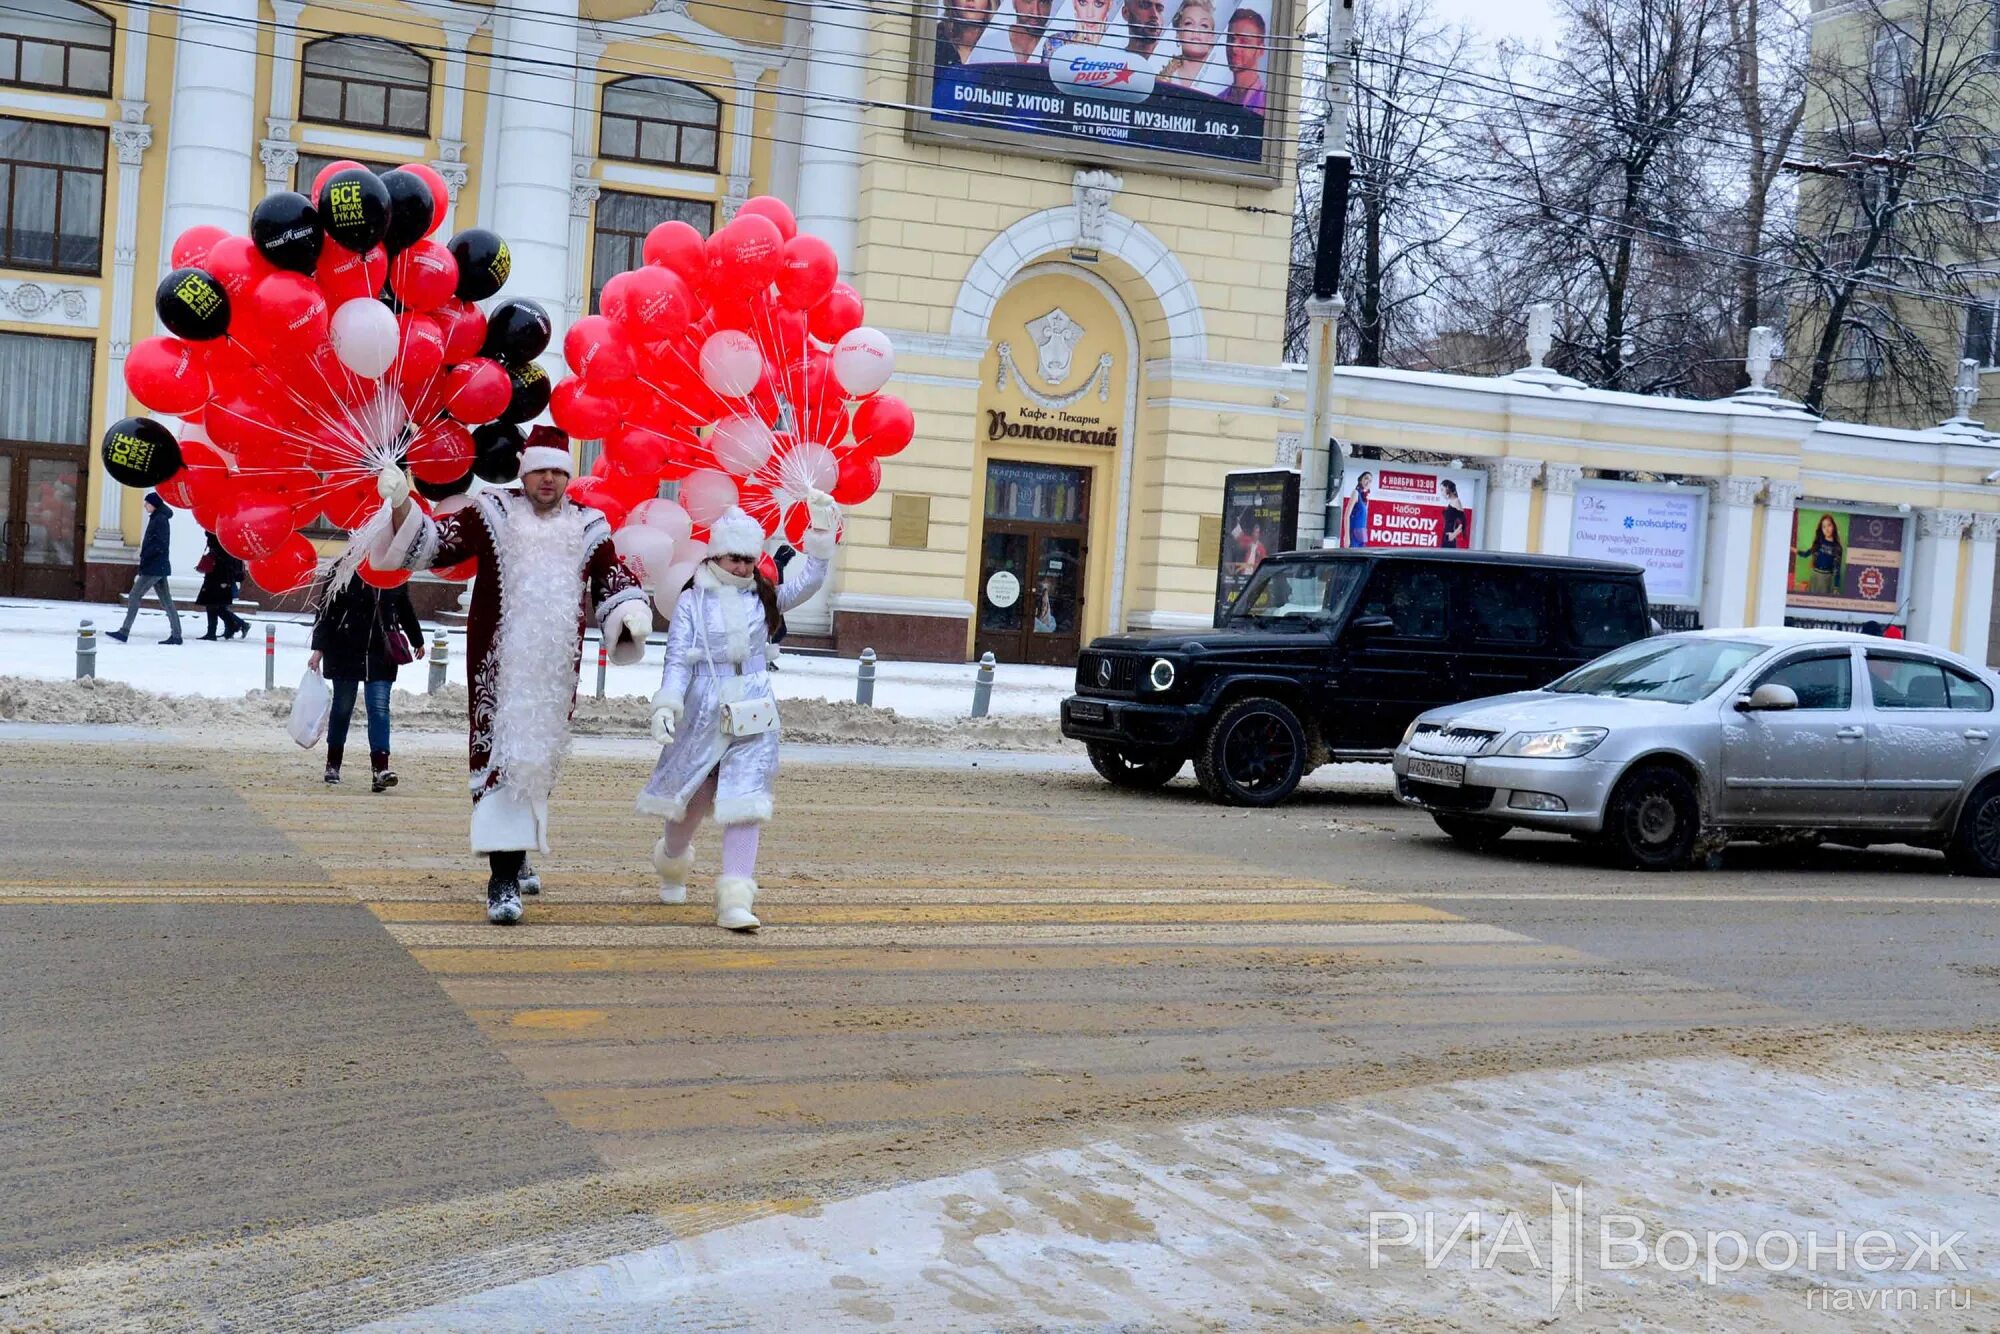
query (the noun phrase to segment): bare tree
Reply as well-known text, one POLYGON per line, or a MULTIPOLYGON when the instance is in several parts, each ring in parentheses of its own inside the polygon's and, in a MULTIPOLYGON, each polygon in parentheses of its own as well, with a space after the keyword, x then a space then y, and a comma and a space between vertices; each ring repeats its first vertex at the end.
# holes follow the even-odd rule
POLYGON ((1728 57, 1736 125, 1743 139, 1741 174, 1743 193, 1736 322, 1740 333, 1771 321, 1774 290, 1783 290, 1767 260, 1773 210, 1785 204, 1783 166, 1798 139, 1804 109, 1810 35, 1797 6, 1786 0, 1728 0, 1726 14, 1729 34, 1728 57))
POLYGON ((1986 154, 1995 115, 1992 12, 1985 0, 1866 0, 1817 51, 1810 70, 1806 178, 1801 188, 1800 225, 1791 241, 1793 348, 1804 352, 1800 399, 1815 411, 1915 416, 1942 408, 1956 356, 1958 313, 1979 274, 1980 224, 2000 203, 1987 198, 1986 154))

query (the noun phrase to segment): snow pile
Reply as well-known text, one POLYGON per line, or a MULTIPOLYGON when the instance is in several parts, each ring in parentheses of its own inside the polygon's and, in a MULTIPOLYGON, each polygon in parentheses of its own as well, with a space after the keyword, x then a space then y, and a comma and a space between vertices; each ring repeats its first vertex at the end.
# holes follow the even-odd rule
MULTIPOLYGON (((161 695, 109 680, 45 680, 0 676, 0 722, 122 724, 181 729, 238 728, 281 729, 290 710, 293 689, 254 690, 234 699, 194 695, 161 695)), ((1053 719, 1031 716, 938 720, 907 718, 890 709, 877 709, 839 701, 799 698, 781 702, 785 739, 800 743, 1036 751, 1058 749, 1065 744, 1053 719)), ((467 707, 465 687, 451 684, 434 695, 397 691, 392 706, 393 723, 399 730, 448 732, 464 730, 467 707)), ((648 698, 634 695, 599 699, 587 693, 577 700, 574 729, 581 736, 642 736, 648 731, 648 698)))

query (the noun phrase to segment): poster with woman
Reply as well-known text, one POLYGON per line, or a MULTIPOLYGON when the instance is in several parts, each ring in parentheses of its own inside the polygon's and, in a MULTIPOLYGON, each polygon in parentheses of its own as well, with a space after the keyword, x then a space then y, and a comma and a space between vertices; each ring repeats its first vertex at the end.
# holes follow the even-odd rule
POLYGON ((1843 510, 1802 505, 1796 512, 1787 606, 1807 610, 1844 613, 1887 620, 1899 615, 1909 522, 1904 515, 1843 510))
POLYGON ((1483 498, 1484 474, 1471 470, 1388 464, 1368 465, 1355 461, 1342 487, 1339 533, 1341 545, 1349 547, 1391 547, 1470 550, 1476 543, 1475 520, 1483 498))
POLYGON ((1217 623, 1264 560, 1271 555, 1291 551, 1296 544, 1299 474, 1288 469, 1231 473, 1226 480, 1223 501, 1223 530, 1219 555, 1216 606, 1217 623))

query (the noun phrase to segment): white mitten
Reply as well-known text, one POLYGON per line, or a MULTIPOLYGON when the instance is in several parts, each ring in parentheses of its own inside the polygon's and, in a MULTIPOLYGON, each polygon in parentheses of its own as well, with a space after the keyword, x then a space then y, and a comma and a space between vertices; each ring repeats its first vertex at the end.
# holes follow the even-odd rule
POLYGON ((399 468, 391 464, 380 471, 377 480, 378 495, 392 510, 400 507, 409 500, 411 489, 410 478, 399 468))
POLYGON ((653 628, 653 617, 650 603, 645 600, 635 600, 617 609, 611 623, 604 627, 604 633, 610 636, 612 646, 609 651, 609 660, 616 665, 630 665, 643 659, 645 643, 653 628))
POLYGON ((815 489, 808 493, 806 501, 810 523, 809 529, 800 545, 808 556, 824 561, 831 560, 836 550, 836 532, 840 519, 840 508, 830 495, 815 489))
POLYGON ((656 697, 650 719, 651 734, 655 742, 662 745, 670 744, 674 739, 682 709, 681 705, 672 701, 661 701, 656 697))

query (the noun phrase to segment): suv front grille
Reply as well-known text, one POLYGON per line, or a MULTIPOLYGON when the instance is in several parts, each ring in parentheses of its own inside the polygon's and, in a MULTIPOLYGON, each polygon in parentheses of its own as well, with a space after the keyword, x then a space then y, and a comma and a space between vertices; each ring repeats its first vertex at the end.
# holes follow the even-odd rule
POLYGON ((1477 728, 1421 724, 1411 736, 1410 748, 1429 754, 1457 756, 1477 756, 1500 735, 1496 732, 1477 728))
POLYGON ((1085 650, 1079 657, 1076 678, 1076 689, 1079 694, 1130 696, 1136 692, 1140 666, 1139 660, 1134 656, 1085 650))

